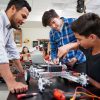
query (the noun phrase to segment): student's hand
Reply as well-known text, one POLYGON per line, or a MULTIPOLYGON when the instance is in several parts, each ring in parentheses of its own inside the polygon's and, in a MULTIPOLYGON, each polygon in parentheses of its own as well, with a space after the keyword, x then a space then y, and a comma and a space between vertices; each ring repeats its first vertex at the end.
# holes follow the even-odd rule
POLYGON ((71 66, 73 66, 77 61, 78 60, 74 57, 75 58, 72 58, 68 64, 71 66))
POLYGON ((80 43, 77 42, 73 43, 69 43, 58 48, 58 56, 60 59, 63 55, 63 59, 65 57, 67 53, 71 50, 76 50, 78 48, 79 44, 80 43))
POLYGON ((63 56, 64 57, 69 51, 69 50, 66 45, 59 47, 58 50, 58 58, 61 58, 63 56))
POLYGON ((56 57, 53 61, 54 64, 59 64, 59 59, 57 58, 56 57))
POLYGON ((24 92, 28 90, 28 86, 20 82, 18 82, 14 81, 16 82, 11 82, 7 85, 10 92, 13 93, 19 93, 24 92))
POLYGON ((100 82, 98 82, 95 80, 88 76, 87 77, 89 83, 90 83, 97 88, 100 89, 100 82))

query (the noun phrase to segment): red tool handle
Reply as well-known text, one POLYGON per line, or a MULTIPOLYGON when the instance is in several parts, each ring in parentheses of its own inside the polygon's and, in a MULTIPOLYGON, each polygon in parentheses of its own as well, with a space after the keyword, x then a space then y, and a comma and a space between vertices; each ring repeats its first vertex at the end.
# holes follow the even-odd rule
POLYGON ((18 99, 26 98, 33 97, 33 94, 18 94, 17 96, 17 100, 18 99))

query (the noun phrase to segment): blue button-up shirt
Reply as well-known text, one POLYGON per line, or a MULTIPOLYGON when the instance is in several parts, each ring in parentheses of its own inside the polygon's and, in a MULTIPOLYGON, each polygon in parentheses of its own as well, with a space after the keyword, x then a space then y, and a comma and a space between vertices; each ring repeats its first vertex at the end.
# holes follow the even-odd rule
MULTIPOLYGON (((57 58, 58 47, 60 47, 64 45, 70 43, 78 41, 77 40, 75 37, 74 33, 73 32, 70 27, 72 22, 76 19, 72 18, 67 18, 67 19, 62 17, 61 19, 63 19, 64 23, 62 28, 60 32, 54 29, 51 29, 49 36, 50 35, 51 52, 51 56, 52 60, 56 58, 57 58)), ((78 59, 77 63, 81 63, 86 61, 86 58, 82 51, 78 50, 72 50, 70 51, 69 51, 65 58, 61 60, 63 62, 61 63, 66 63, 70 62, 70 60, 74 57, 76 57, 77 61, 78 59)))
POLYGON ((9 63, 9 59, 19 59, 20 58, 18 50, 16 49, 16 45, 14 41, 13 35, 12 32, 13 34, 13 29, 11 27, 10 21, 9 20, 5 12, 6 11, 0 11, 0 63, 9 63))

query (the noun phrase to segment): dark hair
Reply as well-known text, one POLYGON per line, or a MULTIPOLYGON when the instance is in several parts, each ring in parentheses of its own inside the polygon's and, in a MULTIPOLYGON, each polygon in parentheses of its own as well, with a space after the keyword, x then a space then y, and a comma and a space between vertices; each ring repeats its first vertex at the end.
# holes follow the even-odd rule
POLYGON ((44 50, 46 56, 48 53, 48 48, 46 47, 43 48, 44 50))
POLYGON ((73 31, 78 33, 79 35, 83 35, 87 37, 88 36, 91 34, 95 34, 96 35, 100 38, 100 18, 97 14, 93 13, 87 13, 81 16, 76 20, 72 23, 71 27, 73 31))
POLYGON ((31 12, 31 8, 27 1, 25 0, 10 0, 6 9, 6 11, 10 8, 11 8, 12 5, 15 5, 16 9, 19 10, 23 8, 24 7, 26 7, 27 8, 29 12, 31 12))
POLYGON ((25 48, 27 48, 28 49, 28 54, 29 52, 29 50, 28 47, 24 46, 22 50, 21 54, 25 54, 24 49, 25 48))
POLYGON ((46 26, 44 27, 48 26, 52 18, 58 17, 58 15, 55 11, 55 10, 52 9, 48 11, 45 11, 42 17, 42 22, 43 26, 46 26))

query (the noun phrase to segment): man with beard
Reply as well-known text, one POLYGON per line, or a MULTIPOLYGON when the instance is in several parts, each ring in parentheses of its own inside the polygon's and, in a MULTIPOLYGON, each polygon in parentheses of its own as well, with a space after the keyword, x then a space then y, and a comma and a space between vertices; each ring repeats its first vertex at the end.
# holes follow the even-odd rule
POLYGON ((5 81, 8 87, 9 91, 11 91, 13 93, 23 92, 27 90, 28 90, 28 86, 20 82, 16 82, 14 77, 13 76, 10 70, 9 65, 9 58, 11 59, 13 59, 15 62, 18 68, 21 73, 24 73, 24 71, 22 67, 19 58, 20 60, 20 57, 18 51, 17 51, 15 43, 12 36, 13 31, 12 28, 17 29, 18 29, 20 25, 22 25, 27 18, 29 14, 30 10, 31 12, 31 8, 30 6, 26 0, 10 0, 7 7, 5 11, 1 11, 0 14, 0 73, 3 78, 5 81), (8 59, 8 55, 9 57, 8 59))

